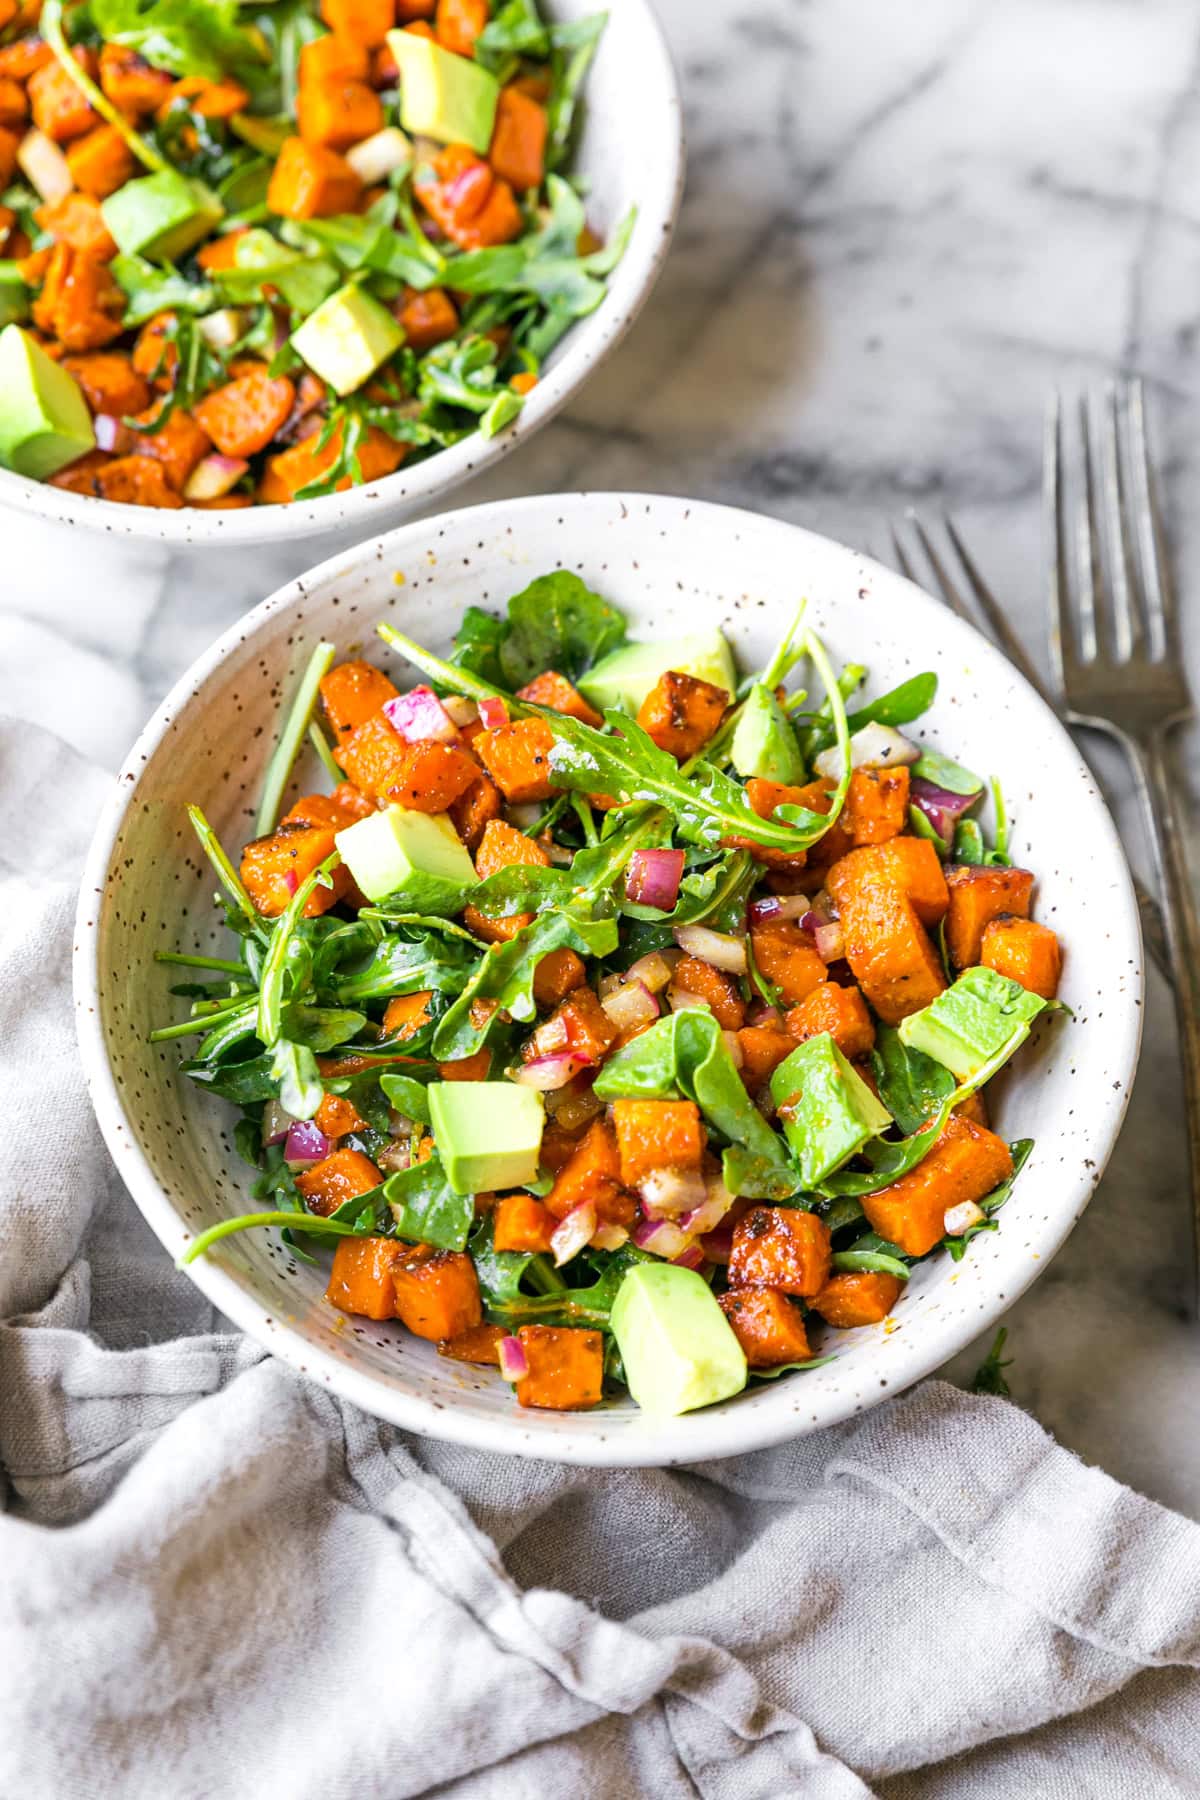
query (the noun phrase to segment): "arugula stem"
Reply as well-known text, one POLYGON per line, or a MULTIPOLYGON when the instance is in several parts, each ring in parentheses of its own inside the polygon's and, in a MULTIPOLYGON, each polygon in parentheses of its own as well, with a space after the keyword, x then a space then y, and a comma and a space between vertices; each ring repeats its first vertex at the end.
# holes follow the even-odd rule
POLYGON ((318 699, 320 682, 331 666, 336 650, 334 643, 323 640, 313 650, 288 714, 284 727, 267 768, 256 821, 256 836, 265 836, 274 830, 285 790, 302 741, 307 731, 318 699))
POLYGON ((576 793, 571 796, 571 804, 578 818, 587 846, 593 848, 599 845, 600 839, 595 824, 591 806, 584 797, 576 793))
POLYGON ((245 1230, 262 1227, 286 1227, 306 1233, 339 1237, 360 1235, 353 1224, 314 1214, 302 1215, 294 1211, 271 1211, 242 1215, 222 1221, 202 1232, 177 1260, 177 1267, 182 1268, 204 1255, 219 1240, 245 1230))
POLYGON ((545 1254, 539 1253, 532 1257, 527 1267, 527 1273, 530 1279, 543 1295, 552 1295, 565 1291, 567 1284, 558 1271, 545 1254))
POLYGON ((156 951, 153 959, 160 964, 206 969, 228 974, 235 977, 248 978, 248 972, 243 964, 228 960, 197 955, 156 951))
POLYGON ((268 951, 263 964, 258 999, 257 1034, 267 1049, 273 1048, 281 1036, 281 1017, 285 969, 288 947, 307 900, 316 887, 340 862, 340 855, 334 850, 298 887, 284 912, 275 923, 268 951))
POLYGON ((155 1043, 182 1038, 192 1035, 206 1035, 216 1026, 224 1023, 254 1005, 254 999, 249 999, 199 1017, 194 1017, 174 1025, 157 1029, 149 1033, 148 1042, 155 1043))
POLYGON ((164 173, 170 168, 169 163, 131 127, 127 120, 75 59, 67 43, 63 29, 61 0, 45 0, 37 29, 64 72, 97 113, 115 129, 139 162, 153 173, 164 173))
POLYGON ((834 672, 822 642, 812 630, 805 632, 805 648, 824 685, 835 731, 835 741, 841 757, 841 774, 831 802, 826 824, 826 830, 832 827, 842 809, 852 774, 851 765, 850 738, 845 703, 840 683, 834 672))
POLYGON ((188 815, 203 849, 214 869, 220 883, 233 902, 254 926, 256 935, 262 935, 264 921, 258 913, 202 810, 190 803, 187 808, 188 815))
POLYGON ((376 627, 379 636, 431 679, 453 692, 476 700, 498 698, 504 699, 511 715, 522 716, 531 710, 507 691, 490 683, 466 669, 447 662, 439 658, 393 627, 385 623, 376 627))
POLYGON ((334 760, 331 746, 318 723, 311 719, 308 726, 308 737, 328 776, 336 787, 345 779, 343 772, 334 760))

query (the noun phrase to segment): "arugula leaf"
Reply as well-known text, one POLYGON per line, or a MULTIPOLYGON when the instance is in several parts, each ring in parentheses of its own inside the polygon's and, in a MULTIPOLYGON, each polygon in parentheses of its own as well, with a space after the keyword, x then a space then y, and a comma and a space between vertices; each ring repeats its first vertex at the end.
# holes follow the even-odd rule
POLYGON ((559 570, 536 579, 508 601, 508 630, 499 645, 498 664, 505 682, 515 691, 544 671, 553 670, 574 681, 625 640, 626 626, 622 614, 595 593, 572 571, 559 570))
POLYGON ((925 779, 949 792, 960 795, 973 795, 982 791, 984 784, 981 778, 951 759, 934 750, 924 749, 911 770, 912 776, 925 779))
POLYGON ((508 630, 507 622, 472 604, 465 611, 455 639, 451 662, 497 686, 501 685, 502 677, 499 660, 499 649, 508 630))
POLYGON ((843 1252, 835 1252, 832 1259, 832 1266, 836 1271, 853 1273, 864 1272, 889 1274, 906 1283, 911 1273, 908 1263, 899 1258, 879 1251, 851 1249, 843 1252))
POLYGON ((571 872, 565 869, 540 867, 535 865, 510 865, 487 877, 471 891, 471 904, 482 913, 496 917, 507 917, 569 900, 575 884, 571 872))
POLYGON ((734 1065, 720 1027, 712 1015, 689 1009, 662 1018, 607 1059, 593 1088, 597 1098, 645 1097, 664 1098, 680 1093, 697 1104, 707 1121, 731 1144, 724 1157, 725 1182, 731 1193, 754 1198, 786 1199, 796 1193, 799 1183, 785 1140, 770 1127, 749 1096, 734 1065))
POLYGON ((981 829, 974 819, 964 818, 958 822, 953 849, 953 859, 959 863, 974 866, 983 865, 987 852, 981 829))
POLYGON ((579 20, 554 26, 551 31, 551 66, 552 86, 547 108, 548 120, 547 167, 560 166, 569 151, 576 109, 582 85, 607 21, 607 13, 598 13, 579 20))
MULTIPOLYGON (((870 723, 875 722, 895 727, 910 723, 929 709, 936 695, 938 682, 936 674, 930 671, 916 675, 862 707, 848 714, 847 725, 851 735, 870 723)), ((810 760, 834 742, 833 728, 825 723, 823 707, 815 717, 805 744, 806 754, 810 760)), ((856 686, 866 672, 861 666, 851 665, 856 686)))
POLYGON ((778 1365, 768 1368, 754 1368, 749 1371, 749 1380, 774 1380, 787 1373, 811 1371, 826 1365, 838 1359, 832 1353, 824 1356, 811 1358, 802 1362, 794 1362, 778 1365))
POLYGON ((439 1158, 435 1154, 427 1161, 390 1176, 383 1186, 383 1193, 392 1214, 397 1235, 407 1241, 430 1243, 441 1249, 464 1250, 475 1217, 473 1196, 456 1194, 448 1183, 439 1158))
POLYGON ((550 53, 550 38, 534 0, 507 0, 477 38, 474 47, 475 60, 494 73, 511 56, 520 54, 544 60, 550 53))
POLYGON ((474 1263, 484 1308, 490 1315, 517 1301, 521 1294, 521 1281, 534 1259, 534 1253, 499 1252, 494 1249, 494 1218, 489 1212, 479 1220, 470 1237, 468 1247, 474 1263))
POLYGON ((311 1119, 321 1104, 324 1094, 313 1050, 281 1037, 275 1044, 269 1055, 269 1071, 272 1082, 277 1084, 278 1097, 285 1110, 298 1120, 311 1119))
POLYGON ((115 257, 108 266, 126 296, 127 303, 122 322, 129 327, 139 325, 161 311, 171 310, 202 314, 213 309, 216 298, 213 287, 187 280, 172 266, 158 267, 138 255, 122 254, 115 257))
POLYGON ((469 947, 456 938, 437 938, 431 932, 412 938, 396 934, 387 935, 376 947, 370 958, 359 968, 339 977, 333 984, 337 999, 341 1002, 387 998, 428 990, 453 994, 458 993, 474 961, 469 947))
POLYGON ((154 65, 179 76, 195 75, 218 81, 229 70, 266 61, 261 36, 242 25, 237 0, 91 0, 91 19, 102 39, 136 50, 154 65))
POLYGON ((285 1034, 295 1043, 318 1053, 325 1053, 352 1040, 366 1022, 365 1014, 354 1010, 288 1004, 283 1007, 282 1022, 285 1034))
POLYGON ((970 1387, 971 1392, 1007 1398, 1011 1398, 1011 1390, 1003 1371, 1011 1365, 1013 1358, 1002 1358, 1008 1334, 1007 1328, 1001 1327, 997 1332, 987 1356, 976 1372, 970 1387))
MULTIPOLYGON (((615 1252, 584 1252, 581 1262, 597 1276, 593 1283, 569 1288, 563 1286, 535 1295, 526 1294, 519 1289, 506 1295, 494 1292, 486 1304, 493 1321, 504 1324, 515 1330, 520 1324, 533 1321, 609 1331, 611 1311, 626 1273, 635 1263, 658 1260, 630 1245, 615 1252)), ((540 1259, 531 1257, 524 1273, 533 1274, 540 1259)), ((502 1279, 506 1276, 511 1284, 511 1271, 499 1271, 502 1279)), ((493 1250, 492 1255, 497 1263, 500 1257, 493 1250)))
POLYGON ((881 1101, 906 1137, 917 1131, 938 1111, 955 1084, 953 1075, 944 1066, 922 1052, 905 1046, 894 1027, 881 1024, 877 1027, 875 1047, 871 1054, 872 1069, 881 1101))
POLYGON ((233 304, 243 304, 252 299, 264 299, 264 287, 275 288, 292 310, 306 314, 312 311, 338 287, 340 278, 337 268, 329 259, 304 253, 281 242, 264 228, 254 227, 241 234, 236 242, 236 266, 220 271, 215 283, 223 296, 233 304))
POLYGON ((389 1072, 379 1076, 380 1087, 392 1107, 405 1116, 425 1125, 431 1124, 428 1095, 426 1088, 421 1082, 410 1076, 389 1072))
POLYGON ((945 1236, 940 1247, 945 1248, 956 1262, 961 1260, 970 1241, 980 1233, 997 1229, 998 1224, 993 1215, 1000 1210, 1010 1197, 1018 1177, 1035 1147, 1032 1139, 1018 1139, 1010 1145, 1013 1167, 1011 1175, 979 1203, 981 1209, 987 1216, 984 1221, 968 1228, 966 1232, 957 1237, 945 1236))

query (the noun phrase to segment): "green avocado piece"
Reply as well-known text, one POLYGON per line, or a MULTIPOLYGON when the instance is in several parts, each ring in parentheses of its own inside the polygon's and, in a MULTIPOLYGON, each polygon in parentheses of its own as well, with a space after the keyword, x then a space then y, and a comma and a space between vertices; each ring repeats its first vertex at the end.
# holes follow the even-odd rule
POLYGON ((483 156, 490 148, 500 87, 497 78, 475 61, 447 50, 432 40, 405 30, 390 30, 386 40, 400 72, 400 122, 406 131, 433 139, 443 144, 464 143, 483 156))
POLYGON ((578 687, 599 711, 611 708, 633 716, 662 675, 669 671, 687 674, 724 689, 732 699, 737 685, 729 645, 720 631, 709 631, 673 640, 627 644, 609 653, 579 680, 578 687))
POLYGON ((472 1194, 520 1187, 537 1180, 545 1110, 540 1092, 508 1081, 488 1082, 434 1082, 427 1089, 434 1140, 449 1186, 459 1194, 472 1194))
POLYGON ((897 1030, 902 1044, 924 1053, 950 1070, 961 1082, 973 1079, 984 1066, 1002 1053, 1006 1061, 1028 1036, 1031 1023, 1049 1004, 1014 981, 982 966, 966 969, 949 988, 926 1007, 902 1021, 897 1030))
POLYGON ((611 1312, 611 1326, 621 1357, 629 1390, 639 1407, 653 1414, 676 1415, 729 1398, 746 1387, 747 1365, 741 1346, 709 1287, 698 1272, 664 1262, 640 1262, 625 1274, 611 1312))
POLYGON ((773 692, 762 683, 756 683, 748 695, 734 731, 730 746, 731 761, 738 775, 745 779, 755 777, 791 785, 801 784, 805 777, 805 766, 789 717, 773 692))
POLYGON ((8 323, 0 333, 0 465, 35 480, 44 480, 95 447, 95 439, 89 410, 78 383, 16 323, 8 323))
POLYGON ((371 901, 379 901, 401 892, 419 890, 421 904, 413 909, 448 916, 461 908, 466 892, 479 880, 470 856, 446 814, 426 814, 393 805, 366 817, 336 834, 335 844, 360 889, 371 901))
POLYGON ((292 334, 290 343, 312 370, 343 396, 367 381, 404 343, 405 332, 383 305, 362 288, 351 282, 328 297, 292 334))
POLYGON ((0 260, 0 328, 14 322, 22 322, 30 317, 31 293, 20 274, 17 263, 12 260, 0 260))
POLYGON ((866 1142, 892 1124, 892 1117, 837 1047, 828 1032, 802 1042, 776 1069, 769 1087, 783 1121, 785 1135, 796 1159, 802 1188, 813 1189, 861 1149, 866 1142))
POLYGON ((100 204, 105 225, 124 255, 139 254, 152 261, 176 261, 208 235, 225 214, 217 196, 201 182, 187 178, 175 170, 169 169, 127 182, 100 204))

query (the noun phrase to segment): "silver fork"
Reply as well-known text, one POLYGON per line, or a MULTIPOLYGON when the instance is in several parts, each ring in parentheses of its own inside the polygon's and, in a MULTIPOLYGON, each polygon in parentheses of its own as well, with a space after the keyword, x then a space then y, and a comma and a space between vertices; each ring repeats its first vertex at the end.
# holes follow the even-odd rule
POLYGON ((1182 833, 1172 791, 1168 747, 1171 733, 1192 714, 1176 611, 1162 551, 1147 442, 1142 384, 1133 380, 1121 393, 1111 383, 1097 404, 1080 403, 1074 558, 1068 552, 1068 498, 1064 485, 1064 437, 1061 401, 1054 395, 1048 412, 1044 453, 1044 495, 1048 533, 1048 627, 1057 687, 1069 722, 1106 733, 1122 747, 1133 771, 1155 865, 1171 966, 1185 1094, 1198 1298, 1200 1294, 1200 1019, 1197 1015, 1197 945, 1200 933, 1182 833))
MULTIPOLYGON (((905 517, 935 579, 936 590, 920 578, 895 523, 889 525, 895 563, 906 577, 944 601, 956 614, 992 638, 996 645, 1054 711, 1061 712, 1060 703, 1047 686, 1012 627, 1003 608, 983 578, 952 519, 943 513, 940 522, 953 552, 955 567, 953 573, 918 514, 910 510, 905 517)), ((1133 879, 1145 945, 1168 982, 1173 981, 1161 909, 1137 876, 1133 879)))

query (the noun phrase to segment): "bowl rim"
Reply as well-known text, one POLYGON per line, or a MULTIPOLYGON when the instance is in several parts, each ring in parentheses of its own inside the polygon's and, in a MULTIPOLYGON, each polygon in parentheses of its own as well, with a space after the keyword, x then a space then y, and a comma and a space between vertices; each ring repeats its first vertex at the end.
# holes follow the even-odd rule
POLYGON ((488 441, 475 432, 405 472, 403 467, 380 480, 308 502, 226 511, 184 507, 177 512, 79 496, 0 468, 0 505, 54 522, 146 542, 196 549, 267 544, 350 529, 369 532, 393 519, 419 515, 467 481, 492 468, 561 411, 583 389, 592 374, 630 330, 652 292, 671 245, 685 180, 686 142, 679 80, 663 29, 649 0, 623 0, 623 10, 634 16, 644 37, 644 61, 661 93, 663 128, 661 153, 639 172, 638 219, 625 253, 608 280, 606 296, 595 312, 577 321, 564 342, 563 351, 532 390, 516 420, 488 441))
MULTIPOLYGON (((309 599, 321 581, 404 550, 406 542, 463 520, 509 525, 527 513, 589 503, 635 511, 668 530, 683 515, 716 514, 729 533, 768 526, 846 559, 847 581, 877 570, 891 584, 903 582, 918 613, 946 637, 963 641, 1025 694, 1076 766, 1094 798, 1094 825, 1123 880, 1112 914, 1114 936, 1129 954, 1131 978, 1122 1031, 1123 1051, 1116 1104, 1095 1117, 1086 1158, 1036 1235, 1036 1255, 1006 1276, 1003 1294, 982 1311, 972 1336, 989 1328, 1042 1273, 1081 1217, 1106 1167, 1127 1111, 1142 1039, 1144 970, 1140 923, 1131 877, 1116 826, 1085 762, 1062 722, 1020 672, 973 625, 941 606, 914 583, 835 540, 775 517, 713 502, 641 493, 583 491, 493 502, 411 522, 332 556, 277 589, 201 654, 162 700, 125 759, 97 823, 80 886, 72 960, 77 1036, 88 1092, 104 1139, 135 1204, 175 1260, 195 1236, 163 1191, 135 1137, 107 1051, 101 1017, 97 898, 105 891, 113 850, 141 776, 180 711, 195 702, 228 653, 244 645, 273 614, 309 599)), ((848 1397, 806 1420, 795 1406, 760 1403, 654 1420, 654 1435, 626 1444, 622 1435, 523 1428, 522 1416, 487 1418, 398 1392, 306 1339, 258 1302, 216 1261, 203 1258, 185 1271, 217 1309, 271 1353, 361 1409, 402 1429, 476 1449, 586 1466, 641 1467, 694 1463, 774 1446, 862 1411, 848 1397)), ((897 1346, 880 1399, 897 1395, 947 1362, 969 1339, 949 1345, 933 1333, 911 1336, 897 1346)))

